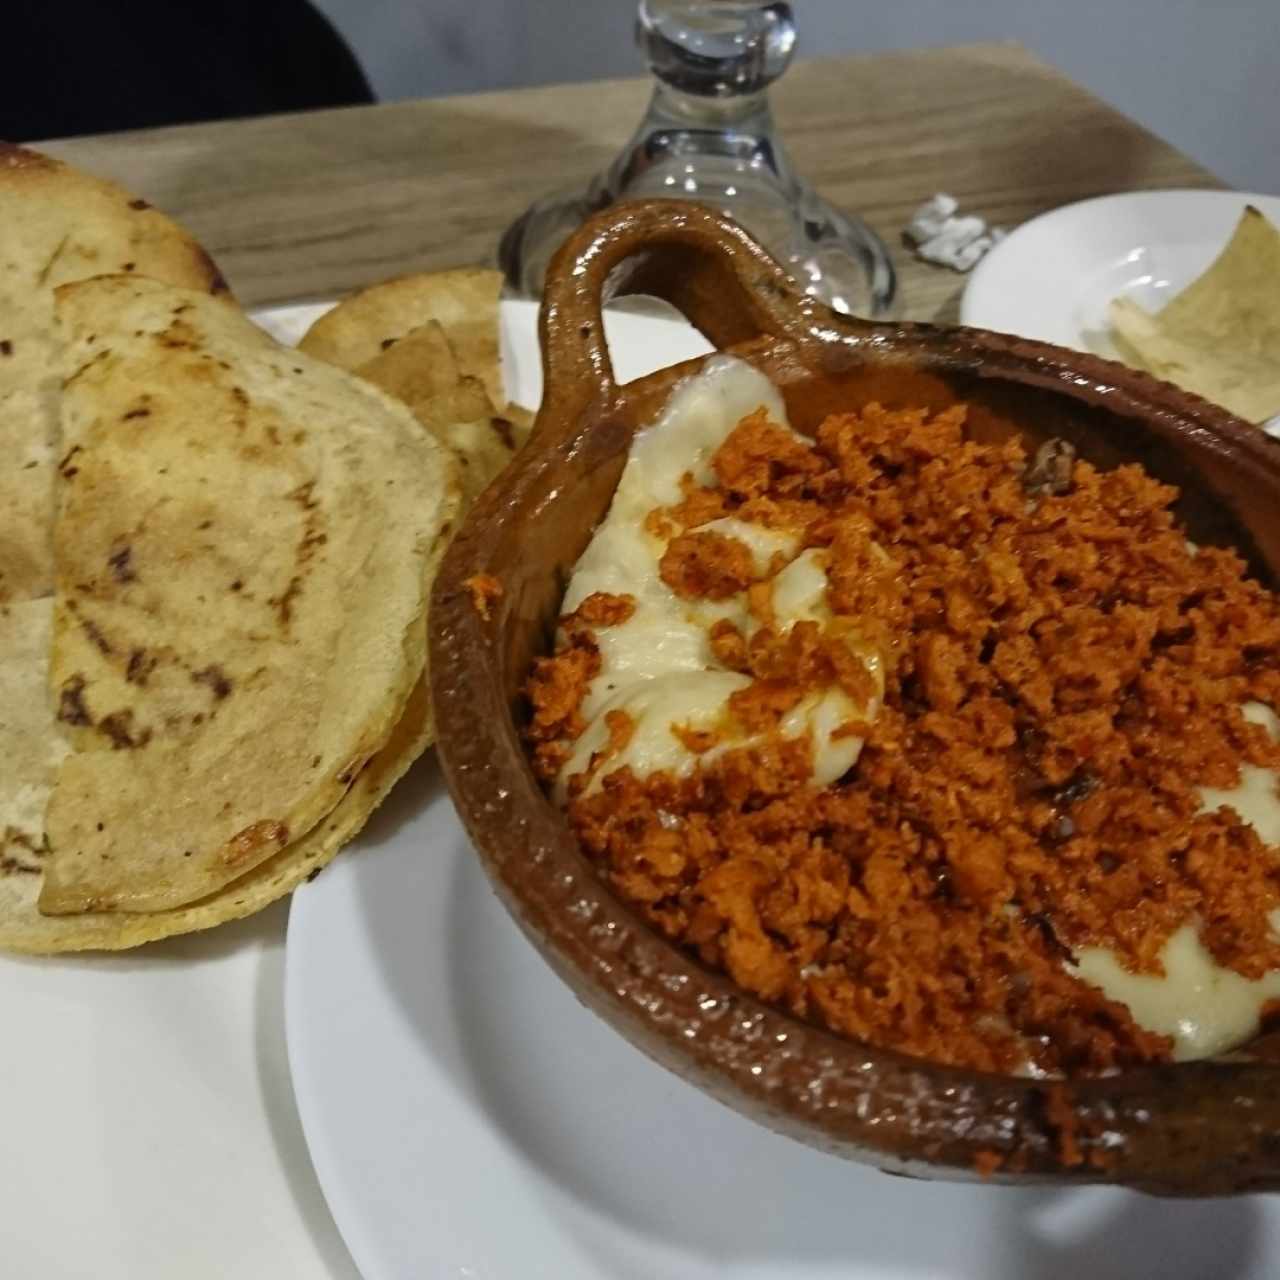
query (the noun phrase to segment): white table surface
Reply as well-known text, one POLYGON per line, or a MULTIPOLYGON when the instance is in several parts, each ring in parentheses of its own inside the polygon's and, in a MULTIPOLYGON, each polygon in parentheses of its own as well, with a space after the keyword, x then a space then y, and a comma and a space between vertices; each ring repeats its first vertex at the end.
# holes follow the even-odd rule
POLYGON ((359 1280, 317 1185, 297 1117, 287 1066, 282 1007, 286 901, 255 917, 208 932, 156 944, 135 955, 0 959, 0 1278, 15 1280, 359 1280))
MULTIPOLYGON (((286 900, 247 920, 120 954, 21 959, 0 953, 0 1280, 361 1280, 322 1196, 301 1129, 288 1069, 283 1012, 286 900)), ((534 349, 511 349, 507 327, 518 312, 529 335, 534 321, 531 303, 503 303, 504 364, 509 383, 535 404, 542 388, 534 349)), ((295 305, 253 314, 277 339, 294 343, 329 303, 295 305)), ((341 856, 359 856, 358 844, 341 856)))
MULTIPOLYGON (((119 954, 25 958, 0 954, 0 1280, 360 1280, 320 1191, 299 1123, 288 1067, 282 1011, 287 899, 248 919, 119 954)), ((278 338, 294 342, 321 307, 306 306, 257 315, 278 338)))

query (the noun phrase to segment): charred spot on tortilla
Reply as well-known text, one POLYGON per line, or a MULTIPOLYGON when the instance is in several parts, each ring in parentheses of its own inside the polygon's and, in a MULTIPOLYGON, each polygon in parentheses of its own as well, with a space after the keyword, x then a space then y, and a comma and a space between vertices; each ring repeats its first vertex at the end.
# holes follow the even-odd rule
POLYGON ((131 651, 126 667, 125 678, 127 682, 141 686, 145 686, 149 677, 158 664, 159 659, 147 653, 144 649, 134 647, 131 651))
POLYGON ((289 831, 286 824, 277 820, 260 820, 236 833, 228 843, 223 852, 223 860, 231 867, 247 861, 257 862, 261 860, 263 850, 282 849, 288 844, 289 831))
POLYGON ((93 722, 84 700, 85 679, 83 675, 76 675, 69 678, 60 689, 57 718, 65 724, 77 726, 91 726, 93 722))
POLYGON ((143 747, 151 740, 152 732, 148 727, 135 732, 133 725, 133 709, 123 709, 104 716, 98 723, 97 729, 109 739, 114 750, 128 750, 143 747))
POLYGON ((113 576, 117 582, 124 583, 135 581, 137 577, 132 564, 132 546, 125 544, 112 552, 108 558, 108 564, 113 576))
POLYGON ((211 691, 216 701, 221 701, 229 696, 233 688, 233 683, 217 664, 211 664, 201 670, 192 672, 191 679, 196 683, 206 685, 211 691))

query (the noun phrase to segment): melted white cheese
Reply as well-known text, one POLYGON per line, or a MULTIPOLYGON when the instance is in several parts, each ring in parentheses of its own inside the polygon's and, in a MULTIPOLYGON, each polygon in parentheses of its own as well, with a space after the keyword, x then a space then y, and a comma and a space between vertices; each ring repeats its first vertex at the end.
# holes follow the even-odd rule
MULTIPOLYGON (((562 607, 567 614, 594 592, 631 595, 636 609, 624 623, 594 630, 602 665, 581 706, 587 725, 557 779, 557 799, 564 804, 569 779, 583 772, 609 745, 608 712, 621 709, 632 721, 631 737, 619 751, 602 759, 587 788, 594 792, 606 775, 627 766, 641 777, 661 770, 683 777, 725 751, 759 741, 734 727, 727 706, 731 694, 750 685, 749 678, 718 666, 707 633, 716 620, 729 618, 748 636, 757 626, 742 592, 725 600, 681 601, 661 579, 658 566, 668 543, 643 527, 652 509, 680 503, 685 474, 704 487, 717 483, 709 460, 740 420, 763 405, 772 421, 787 426, 785 407, 775 387, 757 369, 725 355, 707 362, 702 372, 678 386, 657 423, 637 435, 610 509, 575 568, 562 607), (672 732, 672 725, 720 733, 718 744, 697 756, 672 732)), ((1106 948, 1084 948, 1077 953, 1076 974, 1128 1008, 1140 1026, 1174 1039, 1174 1057, 1183 1061, 1225 1051, 1256 1034, 1263 1004, 1280 995, 1280 970, 1252 982, 1215 962, 1190 922, 1171 937, 1161 954, 1165 975, 1133 974, 1106 948)), ((772 579, 772 606, 779 631, 801 621, 831 621, 822 549, 800 551, 796 536, 725 516, 699 528, 740 540, 750 549, 757 574, 766 575, 779 555, 789 561, 772 579)), ((859 708, 837 687, 810 694, 781 720, 784 737, 812 736, 815 785, 834 782, 856 763, 863 740, 833 736, 845 722, 875 717, 880 699, 859 708)), ((1203 812, 1229 806, 1271 846, 1280 846, 1280 774, 1243 763, 1239 785, 1231 789, 1200 788, 1203 812)), ((1260 703, 1243 706, 1244 716, 1280 738, 1280 718, 1260 703)), ((855 634, 848 637, 883 689, 883 671, 878 654, 859 644, 855 634)), ((1280 935, 1280 911, 1271 922, 1280 935)))
MULTIPOLYGON (((757 626, 742 592, 724 600, 682 600, 661 580, 659 565, 668 543, 644 527, 646 518, 656 507, 677 505, 683 498, 682 478, 689 473, 699 485, 715 486, 712 456, 742 418, 763 406, 771 420, 787 428, 786 409, 776 388, 758 371, 738 359, 720 355, 676 388, 658 421, 637 435, 609 511, 574 569, 562 606, 568 614, 593 593, 629 594, 636 605, 627 621, 594 630, 602 667, 589 686, 581 710, 588 724, 558 776, 557 795, 563 803, 569 778, 589 767, 594 756, 606 748, 610 737, 605 718, 610 710, 624 710, 634 723, 631 739, 619 752, 601 760, 588 790, 596 789, 606 775, 627 765, 641 777, 661 769, 683 777, 727 750, 757 741, 734 723, 726 708, 730 694, 751 684, 749 677, 723 669, 712 652, 708 632, 715 621, 728 618, 748 636, 757 626), (697 756, 670 730, 672 725, 719 731, 720 743, 697 756)), ((724 516, 697 529, 736 538, 750 548, 756 573, 765 576, 779 557, 789 562, 773 580, 773 611, 780 632, 801 620, 830 621, 822 554, 813 548, 798 555, 798 536, 724 516)), ((812 693, 783 718, 780 729, 786 737, 812 737, 815 785, 832 783, 856 762, 863 740, 833 735, 850 720, 871 720, 878 708, 878 698, 861 707, 837 688, 812 693)), ((878 654, 864 653, 876 681, 884 684, 878 654)))
POLYGON ((1261 1011, 1267 1001, 1280 995, 1280 971, 1273 971, 1253 982, 1218 964, 1199 939, 1196 925, 1189 922, 1172 935, 1161 952, 1164 975, 1136 974, 1126 969, 1113 952, 1103 948, 1086 948, 1078 951, 1076 973, 1111 998, 1126 1005, 1137 1023, 1145 1029, 1172 1037, 1176 1060, 1191 1060, 1222 1052, 1246 1041, 1257 1033, 1261 1011))
MULTIPOLYGON (((1160 954, 1165 975, 1136 974, 1126 969, 1114 952, 1104 948, 1083 948, 1077 954, 1076 974, 1126 1006, 1142 1028, 1172 1037, 1176 1060, 1189 1060, 1220 1053, 1250 1039, 1257 1032, 1263 1005, 1280 995, 1280 969, 1254 982, 1218 964, 1199 938, 1196 925, 1188 923, 1173 934, 1160 954)), ((1240 783, 1232 789, 1199 788, 1203 813, 1229 807, 1254 828, 1265 845, 1280 846, 1280 778, 1276 771, 1242 763, 1240 783)), ((1247 721, 1264 726, 1273 738, 1280 737, 1280 718, 1266 705, 1251 701, 1240 708, 1247 721)), ((1270 920, 1273 931, 1280 935, 1280 912, 1273 912, 1270 920)))
POLYGON ((831 616, 826 604, 827 577, 821 562, 821 552, 816 548, 810 548, 800 554, 774 578, 772 596, 772 603, 776 615, 795 621, 825 621, 831 616))
MULTIPOLYGON (((640 777, 663 770, 682 775, 692 770, 695 758, 671 730, 672 725, 707 731, 720 727, 725 717, 725 704, 732 693, 751 684, 749 677, 731 671, 704 670, 667 673, 632 682, 601 707, 601 712, 573 744, 573 753, 560 774, 561 786, 566 786, 569 778, 587 769, 594 754, 606 748, 610 736, 606 721, 607 712, 621 709, 630 717, 633 727, 629 741, 618 753, 607 757, 589 785, 589 791, 597 789, 603 777, 627 765, 640 777)), ((702 758, 708 761, 714 754, 709 750, 702 758)))
MULTIPOLYGON (((1280 846, 1280 795, 1276 789, 1280 778, 1274 770, 1243 763, 1240 767, 1240 781, 1234 788, 1226 789, 1204 787, 1199 789, 1203 813, 1223 808, 1233 809, 1245 823, 1253 827, 1262 841, 1269 846, 1280 846)), ((1280 738, 1280 718, 1264 703, 1250 702, 1242 705, 1241 712, 1247 721, 1265 728, 1273 740, 1280 738)))
POLYGON ((759 371, 737 358, 720 355, 706 361, 700 373, 678 385, 659 420, 636 436, 615 502, 631 493, 647 501, 646 509, 677 504, 682 498, 681 480, 689 472, 697 485, 710 486, 716 482, 709 460, 742 418, 763 407, 771 421, 787 427, 786 407, 776 387, 759 371))
POLYGON ((751 552, 755 571, 762 576, 767 573, 775 556, 781 555, 790 560, 794 557, 799 545, 799 538, 795 533, 771 529, 733 517, 721 517, 698 526, 697 532, 715 533, 742 541, 751 552))

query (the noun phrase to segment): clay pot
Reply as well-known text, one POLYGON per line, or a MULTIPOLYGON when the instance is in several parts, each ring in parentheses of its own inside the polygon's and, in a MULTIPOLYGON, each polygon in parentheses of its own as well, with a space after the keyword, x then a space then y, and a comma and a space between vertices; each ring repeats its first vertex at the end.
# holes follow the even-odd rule
POLYGON ((1106 1078, 1050 1083, 943 1067, 840 1037, 766 1006, 660 937, 597 874, 531 773, 521 741, 522 687, 534 658, 548 652, 566 578, 610 502, 634 429, 655 417, 675 382, 698 367, 696 360, 618 388, 603 337, 601 302, 621 292, 645 292, 673 301, 712 343, 757 365, 782 389, 793 425, 809 431, 829 412, 877 400, 891 407, 969 403, 971 431, 981 440, 1064 438, 1102 468, 1132 460, 1184 491, 1178 511, 1196 542, 1238 547, 1264 582, 1274 583, 1280 563, 1280 446, 1218 407, 1118 364, 1048 345, 972 329, 861 321, 839 316, 801 295, 769 256, 737 226, 690 203, 654 201, 617 206, 592 219, 562 248, 550 271, 540 323, 546 391, 530 445, 478 501, 444 559, 431 601, 431 677, 441 762, 454 802, 496 891, 542 956, 585 1003, 644 1052, 744 1114, 823 1150, 919 1177, 975 1177, 981 1169, 998 1181, 1115 1182, 1169 1194, 1212 1194, 1280 1187, 1280 1072, 1267 1039, 1219 1060, 1144 1069, 1106 1078), (478 573, 498 578, 503 593, 484 617, 464 583, 478 573))

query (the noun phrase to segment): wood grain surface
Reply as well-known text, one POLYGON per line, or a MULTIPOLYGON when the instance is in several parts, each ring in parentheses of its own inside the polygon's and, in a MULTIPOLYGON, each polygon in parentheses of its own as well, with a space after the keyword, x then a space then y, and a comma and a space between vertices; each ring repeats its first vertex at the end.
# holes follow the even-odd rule
MULTIPOLYGON (((631 78, 127 133, 38 144, 77 165, 118 180, 186 223, 212 252, 246 306, 325 297, 401 272, 492 260, 498 235, 529 202, 552 188, 572 185, 606 164, 629 135, 643 110, 649 82, 631 78)), ((796 64, 772 91, 776 116, 799 171, 835 204, 862 214, 889 243, 900 272, 899 315, 915 319, 953 319, 965 277, 915 261, 901 244, 901 229, 919 201, 940 190, 956 195, 963 209, 1009 227, 1051 207, 1099 194, 1140 188, 1220 185, 1207 171, 1015 44, 983 44, 937 50, 807 61, 796 64)))

